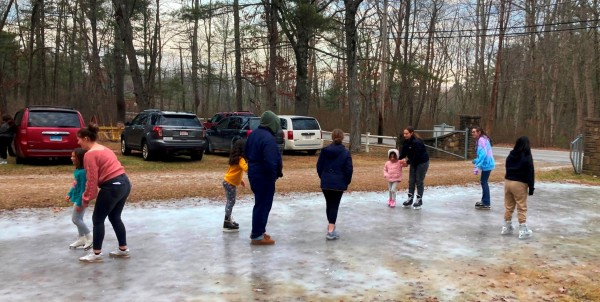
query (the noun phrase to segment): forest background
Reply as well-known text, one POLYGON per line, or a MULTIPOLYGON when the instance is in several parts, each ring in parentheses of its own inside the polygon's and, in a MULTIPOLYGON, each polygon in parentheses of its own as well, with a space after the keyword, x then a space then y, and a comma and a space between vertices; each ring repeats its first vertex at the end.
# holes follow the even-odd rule
POLYGON ((218 111, 249 110, 259 114, 268 109, 280 114, 312 115, 318 118, 325 130, 341 128, 351 133, 350 148, 357 152, 360 147, 358 134, 368 132, 384 135, 397 135, 407 124, 419 129, 433 129, 433 125, 444 123, 457 126, 461 114, 482 116, 483 126, 497 142, 512 143, 517 135, 530 135, 533 145, 565 147, 581 131, 585 117, 600 117, 596 99, 600 92, 600 45, 598 27, 600 16, 598 0, 343 0, 242 0, 224 1, 202 0, 0 0, 0 113, 13 113, 24 106, 35 104, 71 106, 81 111, 87 121, 95 118, 101 125, 113 125, 144 109, 155 108, 196 112, 199 117, 208 117, 218 111))

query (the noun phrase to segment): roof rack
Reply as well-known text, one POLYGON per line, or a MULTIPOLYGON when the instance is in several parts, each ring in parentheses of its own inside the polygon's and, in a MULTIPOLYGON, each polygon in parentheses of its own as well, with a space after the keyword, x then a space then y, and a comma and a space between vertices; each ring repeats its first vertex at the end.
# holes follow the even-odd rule
POLYGON ((48 105, 30 105, 26 107, 29 108, 54 108, 65 109, 76 110, 72 107, 66 106, 48 105))

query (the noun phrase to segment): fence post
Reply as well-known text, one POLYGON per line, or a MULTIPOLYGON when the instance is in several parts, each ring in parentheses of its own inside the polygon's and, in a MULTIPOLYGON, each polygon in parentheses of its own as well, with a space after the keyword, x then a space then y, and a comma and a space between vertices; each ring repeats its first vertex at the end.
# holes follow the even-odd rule
POLYGON ((366 135, 366 147, 365 149, 368 154, 369 152, 369 148, 370 136, 370 132, 367 132, 366 135))
POLYGON ((468 151, 469 133, 469 128, 465 128, 465 142, 464 159, 467 160, 468 160, 468 151))

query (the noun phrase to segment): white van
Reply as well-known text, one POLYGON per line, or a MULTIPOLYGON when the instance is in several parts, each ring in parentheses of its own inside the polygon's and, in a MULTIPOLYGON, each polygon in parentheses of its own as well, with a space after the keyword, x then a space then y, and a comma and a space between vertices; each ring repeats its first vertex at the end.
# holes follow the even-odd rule
POLYGON ((284 138, 284 150, 301 151, 306 151, 310 154, 313 155, 319 150, 323 148, 323 142, 321 128, 317 120, 313 117, 289 115, 279 115, 284 138))

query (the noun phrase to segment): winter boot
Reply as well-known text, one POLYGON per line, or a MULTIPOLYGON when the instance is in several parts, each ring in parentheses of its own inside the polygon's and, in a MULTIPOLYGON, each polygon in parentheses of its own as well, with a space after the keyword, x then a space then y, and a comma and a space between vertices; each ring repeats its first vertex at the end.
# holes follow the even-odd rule
POLYGON ((422 197, 418 195, 416 195, 416 200, 414 204, 413 205, 413 209, 417 210, 421 209, 422 203, 422 197))
POLYGON ((93 237, 91 232, 84 236, 85 240, 85 242, 84 247, 83 245, 84 250, 88 250, 92 248, 93 246, 93 237))
POLYGON ((518 234, 519 239, 524 239, 528 238, 532 236, 532 232, 527 226, 525 223, 523 223, 519 225, 519 236, 518 234))
POLYGON ((396 204, 396 202, 393 198, 392 200, 391 198, 389 206, 392 208, 395 208, 396 204))
POLYGON ((235 232, 239 231, 239 225, 235 222, 231 216, 226 216, 224 220, 223 227, 223 232, 235 232))
POLYGON ((501 231, 501 235, 507 235, 512 234, 514 229, 512 225, 511 221, 506 221, 501 231))
POLYGON ((76 241, 69 245, 70 248, 72 249, 76 249, 76 248, 85 246, 85 236, 80 236, 76 241))
POLYGON ((387 203, 389 208, 390 206, 391 208, 392 199, 388 199, 387 203))
POLYGON ((402 206, 406 208, 412 205, 413 203, 413 194, 409 193, 408 195, 408 199, 404 202, 403 202, 402 206))

